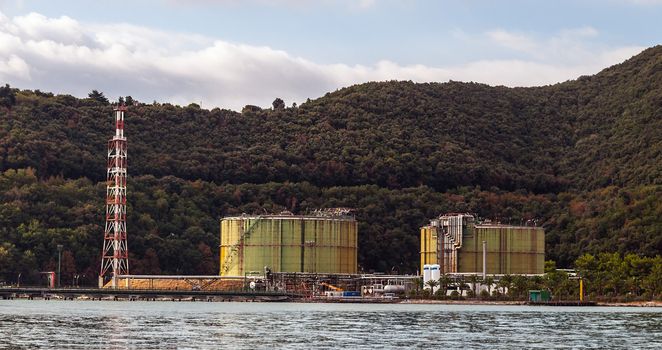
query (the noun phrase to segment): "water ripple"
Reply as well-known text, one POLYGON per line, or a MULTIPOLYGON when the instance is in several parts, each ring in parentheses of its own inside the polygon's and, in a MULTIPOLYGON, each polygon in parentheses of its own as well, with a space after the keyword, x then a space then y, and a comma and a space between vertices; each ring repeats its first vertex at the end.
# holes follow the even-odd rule
POLYGON ((434 347, 510 349, 517 348, 662 348, 662 309, 648 308, 553 308, 518 306, 464 305, 409 305, 403 304, 371 305, 268 303, 117 302, 85 301, 14 301, 0 301, 0 349, 62 348, 83 349, 91 348, 168 349, 211 348, 258 349, 272 348, 311 349, 430 348, 434 347))

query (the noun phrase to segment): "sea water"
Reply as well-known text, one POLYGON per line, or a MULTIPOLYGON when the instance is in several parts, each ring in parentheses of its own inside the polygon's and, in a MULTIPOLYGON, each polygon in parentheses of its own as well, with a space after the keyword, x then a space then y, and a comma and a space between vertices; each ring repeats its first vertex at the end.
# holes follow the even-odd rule
POLYGON ((306 349, 465 348, 517 349, 524 348, 582 347, 607 349, 622 348, 639 348, 662 349, 662 308, 625 307, 555 307, 495 305, 385 304, 184 302, 20 300, 0 301, 0 349, 23 349, 42 348, 65 349, 73 348, 118 349, 124 348, 147 349, 265 349, 279 348, 306 349))

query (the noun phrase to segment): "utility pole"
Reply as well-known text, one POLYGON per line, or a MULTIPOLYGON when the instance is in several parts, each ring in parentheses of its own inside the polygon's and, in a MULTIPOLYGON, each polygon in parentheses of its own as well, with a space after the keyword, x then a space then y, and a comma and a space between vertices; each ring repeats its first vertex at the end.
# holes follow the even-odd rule
POLYGON ((59 244, 57 246, 58 254, 58 258, 57 277, 57 287, 60 288, 61 272, 61 254, 63 247, 63 245, 59 244))
POLYGON ((486 260, 486 247, 487 243, 486 241, 482 241, 483 255, 483 264, 482 268, 483 268, 482 274, 483 282, 486 278, 486 271, 487 267, 486 260))

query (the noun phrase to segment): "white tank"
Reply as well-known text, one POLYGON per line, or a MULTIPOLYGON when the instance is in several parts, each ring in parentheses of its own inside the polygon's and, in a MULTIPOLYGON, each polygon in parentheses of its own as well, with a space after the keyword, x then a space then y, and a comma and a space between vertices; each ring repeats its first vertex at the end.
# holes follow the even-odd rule
POLYGON ((431 278, 431 271, 430 269, 431 265, 427 265, 426 263, 423 268, 423 283, 424 289, 429 289, 429 287, 427 284, 427 283, 431 278))
POLYGON ((400 293, 405 291, 405 286, 403 285, 385 285, 383 291, 384 289, 384 293, 400 293))
POLYGON ((435 280, 439 280, 440 278, 440 265, 436 264, 432 265, 430 265, 430 270, 431 274, 430 278, 435 280))
MULTIPOLYGON (((430 272, 431 274, 430 279, 437 281, 439 281, 440 277, 440 265, 436 264, 432 265, 430 265, 430 272)), ((438 286, 433 289, 433 293, 437 291, 439 288, 438 286)))

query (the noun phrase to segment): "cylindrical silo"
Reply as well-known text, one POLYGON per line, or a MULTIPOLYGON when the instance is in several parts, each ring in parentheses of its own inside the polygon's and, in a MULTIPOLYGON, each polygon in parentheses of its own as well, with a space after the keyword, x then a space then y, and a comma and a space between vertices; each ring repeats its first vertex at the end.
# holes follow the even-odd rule
MULTIPOLYGON (((438 264, 432 264, 434 265, 430 265, 431 276, 431 280, 433 280, 439 282, 440 278, 440 265, 438 264)), ((437 284, 433 289, 432 287, 432 292, 435 293, 439 289, 439 285, 437 284)))
POLYGON ((421 227, 420 232, 421 232, 420 251, 420 264, 421 268, 425 265, 433 264, 437 262, 437 250, 438 240, 437 227, 430 225, 421 227))
POLYGON ((544 240, 544 229, 540 227, 482 224, 474 227, 470 236, 465 240, 464 245, 459 253, 459 271, 468 273, 483 272, 483 241, 486 242, 485 262, 487 274, 544 274, 544 255, 545 251, 544 240))
POLYGON ((351 216, 305 216, 283 215, 263 215, 261 216, 248 216, 226 217, 221 220, 220 275, 225 276, 240 276, 253 271, 262 272, 266 266, 273 272, 341 273, 357 273, 357 221, 351 216))
POLYGON ((436 264, 432 264, 434 265, 430 265, 431 275, 431 279, 437 281, 439 281, 440 277, 440 265, 436 264))
POLYGON ((423 277, 424 289, 429 289, 429 287, 427 283, 431 278, 431 271, 430 269, 431 265, 427 264, 423 266, 423 277))

